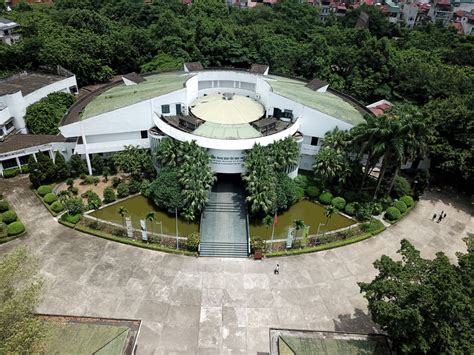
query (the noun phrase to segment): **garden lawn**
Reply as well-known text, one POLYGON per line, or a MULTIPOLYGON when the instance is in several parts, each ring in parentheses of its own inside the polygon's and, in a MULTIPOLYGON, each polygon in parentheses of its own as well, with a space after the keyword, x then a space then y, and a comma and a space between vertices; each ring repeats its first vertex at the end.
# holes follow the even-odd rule
POLYGON ((71 322, 66 323, 53 321, 47 321, 49 329, 48 337, 45 342, 44 353, 47 354, 92 354, 96 352, 103 355, 107 354, 114 355, 123 353, 127 340, 129 328, 120 326, 75 323, 71 322))

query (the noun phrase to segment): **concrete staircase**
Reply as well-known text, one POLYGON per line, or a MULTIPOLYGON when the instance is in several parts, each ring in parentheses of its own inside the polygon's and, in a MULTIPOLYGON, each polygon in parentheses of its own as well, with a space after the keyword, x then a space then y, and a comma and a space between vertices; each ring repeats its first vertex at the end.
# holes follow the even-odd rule
POLYGON ((246 206, 240 181, 227 181, 223 179, 218 181, 211 194, 208 202, 205 207, 201 217, 201 241, 199 251, 200 256, 209 257, 232 257, 239 258, 248 257, 248 236, 249 230, 246 206))

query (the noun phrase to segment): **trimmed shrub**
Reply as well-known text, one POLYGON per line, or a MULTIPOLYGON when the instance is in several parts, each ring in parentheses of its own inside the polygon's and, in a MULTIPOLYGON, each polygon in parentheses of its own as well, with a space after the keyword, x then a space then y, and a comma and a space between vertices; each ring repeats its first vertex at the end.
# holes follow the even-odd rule
POLYGON ((8 202, 4 200, 0 200, 0 212, 4 212, 9 210, 9 206, 8 202))
POLYGON ((120 198, 124 198, 128 196, 130 194, 128 185, 124 183, 120 183, 117 187, 117 197, 120 198))
POLYGON ((93 177, 93 182, 94 186, 97 186, 100 182, 100 178, 98 177, 93 177))
POLYGON ((5 223, 1 222, 0 223, 0 238, 6 237, 8 234, 7 229, 7 225, 5 223))
POLYGON ((331 204, 332 198, 333 200, 333 195, 329 192, 324 192, 319 196, 319 200, 322 204, 327 205, 331 204))
POLYGON ((373 203, 372 204, 372 210, 371 214, 376 216, 381 214, 383 210, 383 207, 381 203, 377 202, 373 203))
POLYGON ((345 213, 350 216, 354 216, 356 212, 356 203, 349 203, 345 205, 344 211, 345 213))
POLYGON ((393 190, 393 194, 398 198, 405 195, 411 195, 412 192, 410 184, 407 179, 401 176, 397 176, 394 183, 393 190))
POLYGON ((312 199, 316 199, 320 194, 320 189, 316 186, 308 186, 305 190, 305 192, 306 196, 312 199))
POLYGON ((361 230, 366 233, 371 233, 380 231, 384 229, 384 226, 382 222, 374 218, 371 218, 370 221, 361 225, 361 230))
POLYGON ((3 176, 5 179, 10 178, 12 178, 18 175, 19 171, 17 168, 13 168, 15 169, 8 169, 3 171, 3 176))
POLYGON ((41 197, 45 196, 47 194, 52 192, 52 191, 51 187, 46 185, 41 185, 43 186, 38 187, 37 192, 41 197))
POLYGON ((331 205, 338 209, 339 210, 343 210, 346 205, 346 202, 344 198, 340 197, 336 197, 331 200, 331 205))
POLYGON ((58 199, 57 195, 53 193, 49 193, 45 195, 43 199, 44 201, 45 202, 50 205, 58 199))
POLYGON ((396 201, 393 203, 393 207, 397 208, 401 213, 403 213, 407 211, 407 205, 402 201, 396 201))
POLYGON ((83 185, 92 185, 94 182, 94 177, 90 176, 85 176, 82 180, 80 184, 83 185))
POLYGON ((131 179, 128 185, 129 189, 129 194, 135 194, 139 192, 140 192, 141 188, 141 183, 139 180, 135 179, 131 179))
POLYGON ((64 203, 65 208, 68 212, 68 214, 73 215, 81 214, 84 210, 84 204, 81 198, 71 198, 71 199, 67 199, 64 203))
POLYGON ((58 213, 64 210, 64 206, 58 201, 55 201, 51 206, 51 210, 56 213, 58 213))
POLYGON ((302 188, 298 186, 296 186, 295 191, 295 197, 296 201, 298 201, 304 198, 305 194, 305 190, 302 188))
POLYGON ((305 190, 306 190, 309 184, 309 180, 307 176, 303 175, 299 175, 295 177, 294 180, 297 185, 305 190))
POLYGON ((413 206, 414 204, 414 200, 411 196, 405 195, 400 198, 400 201, 404 202, 407 206, 409 208, 413 206))
POLYGON ((385 214, 385 218, 390 221, 395 221, 400 219, 401 218, 401 214, 399 209, 395 207, 390 207, 386 210, 385 214))
POLYGON ((7 232, 9 236, 13 236, 18 235, 24 232, 25 231, 25 227, 24 226, 21 222, 17 221, 16 221, 7 226, 7 232))
POLYGON ((198 232, 195 232, 188 235, 186 243, 186 248, 190 251, 196 252, 198 250, 198 246, 200 242, 200 236, 198 232))
POLYGON ((81 214, 63 214, 61 218, 64 221, 74 224, 78 223, 81 219, 81 214))
POLYGON ((70 187, 68 188, 72 188, 74 184, 74 180, 73 178, 69 178, 67 179, 66 179, 65 183, 66 181, 66 184, 70 187))
POLYGON ((2 214, 2 221, 7 224, 9 224, 17 220, 17 214, 12 210, 8 210, 2 214))
POLYGON ((107 187, 104 189, 103 196, 103 202, 106 204, 116 201, 116 195, 114 191, 111 187, 107 187))

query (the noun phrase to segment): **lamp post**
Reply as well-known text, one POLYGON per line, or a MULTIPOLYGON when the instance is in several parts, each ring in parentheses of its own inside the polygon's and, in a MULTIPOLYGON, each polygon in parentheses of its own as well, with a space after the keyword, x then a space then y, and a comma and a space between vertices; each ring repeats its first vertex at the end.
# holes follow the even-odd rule
POLYGON ((160 244, 162 244, 163 232, 163 226, 162 221, 158 222, 154 222, 158 225, 160 225, 160 244))
POLYGON ((179 249, 179 245, 178 232, 178 218, 177 207, 175 208, 176 224, 176 240, 177 250, 179 249))

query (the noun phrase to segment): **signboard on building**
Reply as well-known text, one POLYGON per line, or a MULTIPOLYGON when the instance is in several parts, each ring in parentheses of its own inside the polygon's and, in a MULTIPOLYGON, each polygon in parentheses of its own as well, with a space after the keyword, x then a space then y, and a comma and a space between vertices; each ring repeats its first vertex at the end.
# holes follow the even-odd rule
POLYGON ((132 222, 130 217, 126 217, 125 219, 127 232, 128 237, 133 238, 133 229, 132 222))
POLYGON ((287 239, 286 248, 289 249, 291 248, 293 243, 294 233, 295 229, 291 227, 288 230, 287 239))
POLYGON ((142 240, 147 242, 148 240, 146 225, 146 221, 142 219, 140 221, 141 232, 142 240))

